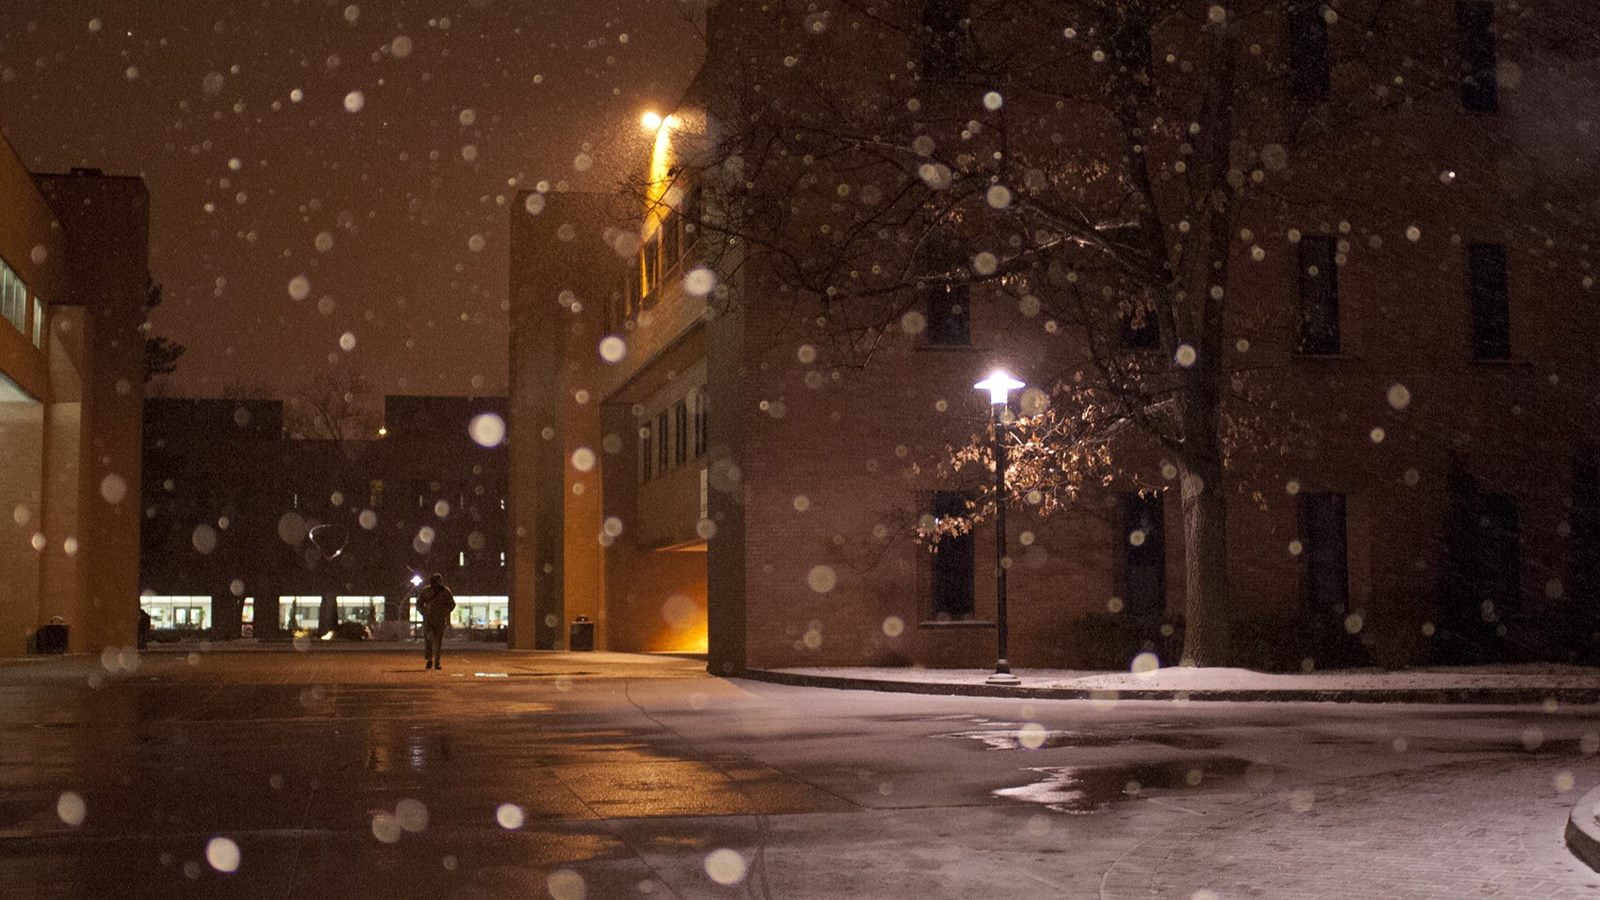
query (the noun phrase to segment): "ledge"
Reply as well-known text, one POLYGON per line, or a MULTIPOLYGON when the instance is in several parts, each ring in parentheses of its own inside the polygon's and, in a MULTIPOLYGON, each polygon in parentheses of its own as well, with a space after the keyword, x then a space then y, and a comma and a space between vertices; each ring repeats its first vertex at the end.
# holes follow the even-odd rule
POLYGON ((1326 362, 1330 363, 1343 362, 1353 362, 1360 361, 1362 357, 1345 353, 1323 354, 1293 352, 1292 357, 1295 362, 1307 362, 1311 363, 1326 362))
POLYGON ((1571 811, 1565 830, 1565 841, 1571 852, 1591 868, 1600 871, 1600 824, 1596 820, 1597 811, 1600 811, 1600 786, 1586 793, 1576 804, 1571 811))

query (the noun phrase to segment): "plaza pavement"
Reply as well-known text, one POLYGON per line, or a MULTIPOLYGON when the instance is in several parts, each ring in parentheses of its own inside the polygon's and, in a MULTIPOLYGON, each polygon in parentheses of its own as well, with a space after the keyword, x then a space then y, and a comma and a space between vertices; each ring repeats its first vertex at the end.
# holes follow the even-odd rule
MULTIPOLYGON (((1419 898, 1482 897, 1570 898, 1600 896, 1600 878, 1578 858, 1600 859, 1591 829, 1565 827, 1575 808, 1592 819, 1596 791, 1575 802, 1583 789, 1600 783, 1600 740, 1590 741, 1589 732, 1568 751, 1422 762, 1413 767, 1333 777, 1318 783, 1218 797, 1126 849, 1098 875, 1100 900, 1361 897, 1419 898)), ((988 685, 989 670, 810 667, 746 672, 752 680, 826 688, 1043 700, 1082 700, 1105 709, 1129 701, 1161 700, 1194 710, 1240 703, 1334 701, 1405 704, 1445 702, 1526 706, 1582 722, 1600 695, 1600 671, 1570 666, 1506 666, 1385 672, 1374 670, 1282 675, 1233 670, 1163 669, 1141 674, 1020 669, 1018 686, 988 685)), ((296 678, 325 676, 337 658, 311 652, 296 678)), ((664 658, 606 653, 594 658, 648 668, 664 658)), ((371 676, 385 681, 415 678, 415 673, 384 668, 371 676)), ((193 647, 162 647, 150 656, 194 654, 193 647)), ((238 644, 216 647, 239 651, 286 649, 238 644)), ((362 651, 397 650, 397 645, 370 644, 362 651)), ((469 662, 473 650, 502 648, 461 645, 469 662)), ((5 665, 30 667, 36 661, 12 660, 5 665)), ((851 893, 855 896, 897 896, 891 893, 851 893)), ((470 665, 457 674, 471 678, 470 665)))

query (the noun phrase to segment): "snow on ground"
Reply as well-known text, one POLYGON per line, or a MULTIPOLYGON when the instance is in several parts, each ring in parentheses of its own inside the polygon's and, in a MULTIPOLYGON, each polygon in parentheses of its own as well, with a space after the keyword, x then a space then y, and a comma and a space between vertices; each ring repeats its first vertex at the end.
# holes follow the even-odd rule
MULTIPOLYGON (((1013 669, 1024 687, 1088 690, 1236 691, 1454 690, 1492 688, 1600 688, 1600 669, 1556 664, 1530 664, 1465 667, 1420 668, 1390 671, 1376 669, 1336 670, 1306 674, 1270 673, 1237 668, 1169 667, 1146 672, 1099 672, 1040 669, 1013 669)), ((993 673, 987 669, 939 669, 919 668, 821 667, 782 669, 786 673, 847 679, 924 683, 981 684, 993 673)))

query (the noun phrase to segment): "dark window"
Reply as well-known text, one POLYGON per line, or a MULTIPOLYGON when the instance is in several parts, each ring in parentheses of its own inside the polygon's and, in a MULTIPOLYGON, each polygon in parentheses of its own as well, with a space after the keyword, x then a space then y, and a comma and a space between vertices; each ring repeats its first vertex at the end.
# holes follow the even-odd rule
MULTIPOLYGON (((1140 225, 1128 225, 1103 229, 1101 237, 1120 265, 1141 273, 1155 273, 1159 268, 1153 264, 1147 237, 1140 225)), ((1143 297, 1135 301, 1141 307, 1121 316, 1120 331, 1121 344, 1125 349, 1138 350, 1159 349, 1161 335, 1159 321, 1154 310, 1143 297)))
POLYGON ((1312 105, 1326 101, 1329 92, 1330 74, 1328 51, 1328 27, 1322 0, 1288 0, 1287 12, 1288 48, 1288 68, 1291 97, 1297 103, 1312 105))
POLYGON ((1506 249, 1502 244, 1475 243, 1468 246, 1468 272, 1472 319, 1473 355, 1474 359, 1489 360, 1509 359, 1510 355, 1509 305, 1506 249))
POLYGON ((1348 558, 1345 496, 1340 493, 1302 494, 1300 510, 1304 557, 1306 562, 1305 595, 1307 605, 1317 613, 1343 613, 1348 600, 1348 558))
POLYGON ((1107 47, 1120 74, 1124 73, 1132 77, 1129 83, 1135 91, 1145 91, 1150 84, 1151 36, 1152 21, 1148 3, 1116 3, 1106 5, 1107 47))
POLYGON ((648 482, 652 476, 652 444, 650 427, 647 425, 640 428, 639 446, 640 468, 640 483, 648 482))
POLYGON ((670 422, 668 411, 663 410, 658 416, 656 422, 657 472, 664 474, 668 469, 670 461, 670 450, 668 441, 670 422))
POLYGON ((1158 492, 1142 494, 1136 492, 1123 494, 1122 571, 1125 611, 1136 616, 1161 616, 1166 612, 1164 517, 1163 493, 1158 492))
POLYGON ((625 283, 619 283, 611 292, 606 309, 606 320, 605 327, 608 332, 617 332, 622 330, 623 324, 628 317, 629 312, 627 308, 627 289, 625 283))
POLYGON ((1494 113, 1498 110, 1497 70, 1497 55, 1494 31, 1494 6, 1487 0, 1458 0, 1456 7, 1459 49, 1461 60, 1461 97, 1463 107, 1470 112, 1494 113))
POLYGON ((676 465, 682 465, 686 463, 688 458, 689 437, 688 428, 688 410, 687 399, 678 401, 674 408, 674 456, 676 465))
POLYGON ((647 303, 653 303, 660 276, 660 236, 659 232, 646 241, 641 251, 643 294, 647 303))
POLYGON ((682 243, 684 250, 692 246, 699 238, 700 227, 703 221, 703 192, 701 186, 693 183, 686 192, 682 208, 682 216, 684 237, 682 243))
POLYGON ((926 308, 926 341, 932 345, 963 346, 970 344, 970 288, 967 282, 966 255, 960 242, 937 240, 930 241, 927 257, 927 269, 929 276, 922 287, 926 308))
POLYGON ((1600 610, 1600 467, 1596 466, 1592 449, 1586 447, 1574 463, 1573 474, 1571 532, 1573 550, 1572 597, 1582 614, 1593 619, 1600 610))
POLYGON ((1324 235, 1302 236, 1298 246, 1299 316, 1298 351, 1303 354, 1318 355, 1337 354, 1340 350, 1339 311, 1335 238, 1324 235))
MULTIPOLYGON (((971 619, 975 610, 975 554, 973 532, 969 530, 959 535, 945 535, 935 545, 932 556, 932 618, 937 621, 971 619)), ((940 491, 933 494, 933 514, 937 519, 969 516, 968 499, 962 492, 940 491)))
POLYGON ((1477 534, 1478 576, 1480 587, 1480 611, 1485 621, 1496 621, 1515 614, 1520 610, 1520 545, 1517 507, 1514 497, 1502 494, 1480 494, 1477 499, 1477 534))
POLYGON ((1155 310, 1142 306, 1121 317, 1121 341, 1123 348, 1131 350, 1154 350, 1160 348, 1160 329, 1155 310))
POLYGON ((640 273, 637 266, 633 266, 631 271, 625 276, 623 285, 625 318, 631 318, 641 309, 641 284, 640 273))
POLYGON ((660 229, 662 272, 670 272, 677 264, 681 255, 680 246, 680 239, 681 217, 677 211, 669 208, 660 229))
POLYGON ((965 58, 962 23, 967 11, 966 0, 924 0, 922 7, 921 40, 922 77, 931 80, 941 80, 959 77, 965 68, 965 58))
POLYGON ((708 441, 707 398, 703 389, 694 393, 694 454, 697 458, 703 456, 707 452, 708 441))

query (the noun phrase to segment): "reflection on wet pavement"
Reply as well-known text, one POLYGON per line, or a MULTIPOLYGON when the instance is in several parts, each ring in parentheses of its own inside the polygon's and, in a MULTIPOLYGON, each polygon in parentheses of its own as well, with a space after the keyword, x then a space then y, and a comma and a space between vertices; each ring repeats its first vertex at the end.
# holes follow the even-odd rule
MULTIPOLYGON (((459 679, 425 673, 395 653, 219 655, 156 654, 116 671, 88 663, 0 670, 0 897, 228 897, 546 896, 551 873, 582 862, 589 897, 631 893, 650 875, 607 820, 835 811, 852 805, 749 758, 697 750, 626 704, 614 704, 616 727, 597 727, 582 705, 626 685, 589 667, 458 664, 459 679), (61 811, 67 797, 82 800, 76 817, 61 811), (519 810, 515 819, 498 815, 507 805, 519 810)), ((694 684, 699 663, 679 661, 639 675, 694 684)))
POLYGON ((933 735, 939 738, 976 740, 994 750, 1115 747, 1138 743, 1150 743, 1183 750, 1208 750, 1220 747, 1220 741, 1207 735, 1180 732, 1131 733, 1048 730, 1035 724, 987 723, 991 727, 933 735))
POLYGON ((994 791, 996 796, 1041 805, 1055 812, 1078 814, 1104 812, 1113 801, 1134 799, 1153 791, 1176 793, 1191 793, 1218 788, 1245 775, 1254 781, 1264 774, 1244 760, 1228 757, 1210 757, 1200 759, 1129 765, 1030 768, 1041 777, 1031 784, 994 791))

